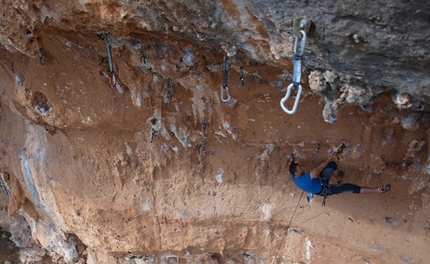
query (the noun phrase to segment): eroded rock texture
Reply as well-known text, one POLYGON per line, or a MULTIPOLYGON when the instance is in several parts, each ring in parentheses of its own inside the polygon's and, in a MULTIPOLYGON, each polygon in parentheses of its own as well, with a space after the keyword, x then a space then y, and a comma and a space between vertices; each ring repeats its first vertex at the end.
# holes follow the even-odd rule
POLYGON ((29 228, 14 229, 9 219, 0 221, 23 247, 37 248, 35 244, 50 251, 57 262, 78 263, 306 263, 421 263, 427 255, 429 222, 429 163, 428 142, 429 64, 428 29, 429 7, 425 2, 391 1, 338 2, 328 1, 282 2, 274 1, 128 1, 4 1, 2 6, 0 91, 1 95, 0 148, 1 187, 4 192, 2 211, 27 222, 29 228), (384 195, 360 195, 346 194, 329 198, 327 207, 319 207, 320 199, 310 206, 288 177, 287 156, 294 152, 300 163, 311 169, 316 159, 321 163, 328 148, 339 150, 336 160, 347 175, 345 181, 372 187, 391 182, 394 190, 384 195), (286 115, 278 105, 292 79, 293 18, 312 21, 307 29, 309 37, 304 56, 303 92, 297 115, 286 115), (228 86, 232 99, 225 104, 221 99, 225 53, 229 59, 228 86), (111 85, 105 32, 109 32, 116 83, 111 85), (245 88, 237 88, 241 66, 243 70, 245 88), (315 155, 319 143, 322 151, 315 155))

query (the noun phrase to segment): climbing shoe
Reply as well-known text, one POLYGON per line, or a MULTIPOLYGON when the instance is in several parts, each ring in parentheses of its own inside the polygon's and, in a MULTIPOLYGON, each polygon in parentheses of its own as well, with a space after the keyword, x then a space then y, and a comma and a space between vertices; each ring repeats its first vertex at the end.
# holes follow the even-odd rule
POLYGON ((313 199, 314 195, 313 193, 308 193, 307 196, 307 200, 309 204, 312 204, 313 203, 313 199))
POLYGON ((381 192, 379 193, 384 193, 388 192, 391 188, 391 184, 389 184, 382 186, 378 187, 378 190, 381 192))

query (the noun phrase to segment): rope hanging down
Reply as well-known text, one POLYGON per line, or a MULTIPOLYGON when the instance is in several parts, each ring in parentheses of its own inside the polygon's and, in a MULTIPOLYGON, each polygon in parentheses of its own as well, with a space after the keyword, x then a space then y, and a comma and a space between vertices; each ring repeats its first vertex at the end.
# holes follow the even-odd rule
POLYGON ((297 32, 301 34, 301 43, 299 52, 298 47, 299 37, 297 33, 294 41, 294 56, 293 77, 293 81, 287 88, 287 92, 284 98, 281 99, 280 104, 281 108, 288 114, 293 114, 297 111, 299 100, 300 102, 300 96, 302 91, 301 80, 302 57, 306 43, 307 38, 306 33, 303 29, 309 23, 305 20, 300 20, 300 27, 302 29, 297 32), (287 109, 284 105, 289 98, 293 87, 298 89, 295 101, 292 110, 287 109))
MULTIPOLYGON (((272 264, 274 264, 275 263, 279 253, 281 247, 288 233, 288 231, 294 218, 296 212, 304 193, 304 191, 302 191, 299 199, 297 203, 294 211, 292 215, 288 225, 284 227, 284 233, 282 239, 275 255, 273 258, 272 264)), ((317 163, 319 150, 320 150, 320 144, 318 144, 318 145, 315 155, 314 153, 313 169, 315 168, 317 163)))
POLYGON ((280 244, 277 250, 276 254, 273 258, 272 264, 274 264, 278 256, 281 246, 282 246, 292 222, 294 217, 303 195, 304 191, 302 191, 301 194, 291 218, 289 223, 284 229, 284 233, 280 244))

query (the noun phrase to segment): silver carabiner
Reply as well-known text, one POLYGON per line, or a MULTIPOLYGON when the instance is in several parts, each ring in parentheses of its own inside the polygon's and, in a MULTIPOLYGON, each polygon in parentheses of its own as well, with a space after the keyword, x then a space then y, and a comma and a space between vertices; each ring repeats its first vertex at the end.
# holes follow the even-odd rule
POLYGON ((288 86, 286 96, 281 99, 280 104, 281 108, 288 114, 293 114, 297 111, 299 100, 300 102, 300 97, 302 90, 302 86, 299 84, 297 88, 298 88, 298 92, 292 109, 290 110, 287 109, 284 105, 290 96, 291 92, 292 87, 293 89, 294 84, 292 83, 288 86))
POLYGON ((301 48, 300 52, 297 52, 299 38, 296 35, 294 42, 294 47, 293 52, 294 50, 294 56, 301 56, 303 55, 307 39, 306 34, 307 33, 303 30, 298 31, 302 34, 301 43, 301 48))
POLYGON ((229 93, 229 90, 227 86, 223 86, 222 88, 221 86, 221 99, 223 102, 227 102, 230 101, 231 97, 229 93), (224 90, 226 90, 225 92, 227 96, 227 98, 224 98, 224 90))

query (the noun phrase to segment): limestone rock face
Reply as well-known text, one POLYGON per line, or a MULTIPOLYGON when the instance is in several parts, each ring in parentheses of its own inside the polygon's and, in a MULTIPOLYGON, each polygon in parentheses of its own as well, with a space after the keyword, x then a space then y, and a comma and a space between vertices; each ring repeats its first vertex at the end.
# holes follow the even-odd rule
MULTIPOLYGON (((104 1, 74 1, 66 3, 59 1, 12 1, 2 0, 3 26, 0 32, 3 45, 12 50, 17 50, 25 54, 35 56, 39 50, 44 51, 45 47, 43 36, 49 31, 61 30, 75 32, 99 32, 106 29, 122 41, 148 34, 161 34, 173 39, 185 39, 226 52, 231 56, 240 53, 249 58, 265 63, 275 64, 279 67, 289 69, 289 61, 292 57, 293 19, 307 19, 311 22, 308 28, 308 43, 304 57, 304 65, 308 71, 319 70, 334 72, 339 75, 340 85, 353 85, 358 82, 366 84, 373 97, 386 90, 396 93, 410 95, 416 101, 408 107, 414 110, 428 110, 430 90, 429 66, 428 21, 430 10, 426 2, 392 1, 387 0, 371 1, 343 1, 339 2, 327 1, 284 2, 274 1, 179 1, 134 1, 130 2, 104 1)), ((361 103, 358 97, 356 103, 361 103)))
MULTIPOLYGON (((49 251, 58 262, 79 263, 308 263, 420 263, 427 255, 430 188, 428 182, 430 170, 428 120, 430 84, 429 71, 429 7, 425 2, 383 1, 202 1, 23 1, 1 0, 0 57, 0 183, 7 202, 1 211, 26 220, 35 243, 49 251), (344 194, 328 198, 328 207, 319 207, 320 199, 310 206, 290 178, 287 164, 290 153, 309 170, 325 159, 328 148, 338 150, 335 160, 346 174, 344 181, 373 188, 390 182, 394 188, 386 195, 362 195, 344 194), (297 114, 288 115, 281 110, 280 103, 293 77, 293 26, 296 19, 308 19, 307 43, 303 57, 302 93, 297 114), (223 102, 223 84, 227 84, 231 100, 223 102), (245 88, 238 88, 241 77, 245 88)), ((19 238, 19 231, 8 222, 6 227, 19 238)), ((293 97, 286 104, 291 107, 293 97)))

